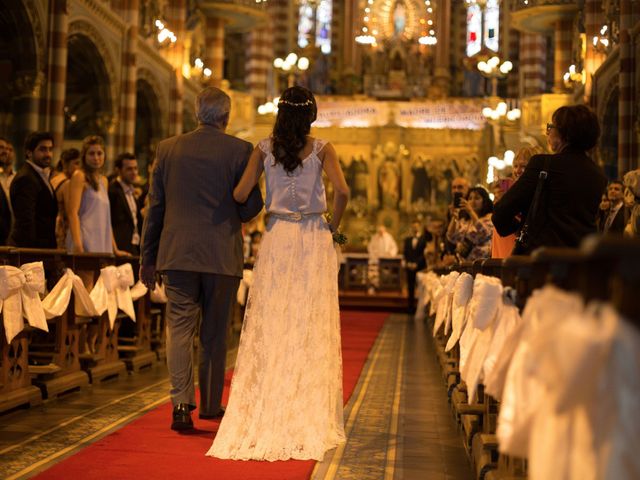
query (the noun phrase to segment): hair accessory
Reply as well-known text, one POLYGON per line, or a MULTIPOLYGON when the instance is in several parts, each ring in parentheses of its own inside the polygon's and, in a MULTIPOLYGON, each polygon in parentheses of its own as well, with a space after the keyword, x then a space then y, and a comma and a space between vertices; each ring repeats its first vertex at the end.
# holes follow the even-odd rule
POLYGON ((278 103, 280 105, 284 104, 285 105, 296 107, 303 107, 308 106, 313 104, 313 101, 309 99, 303 102, 293 102, 281 99, 280 99, 278 103))

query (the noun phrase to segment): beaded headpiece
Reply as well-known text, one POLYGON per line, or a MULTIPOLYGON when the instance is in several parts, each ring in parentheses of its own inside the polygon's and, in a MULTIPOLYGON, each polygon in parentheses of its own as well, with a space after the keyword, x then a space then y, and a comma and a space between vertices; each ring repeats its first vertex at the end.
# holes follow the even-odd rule
POLYGON ((286 100, 280 99, 278 103, 278 105, 282 105, 282 104, 295 107, 303 107, 313 105, 313 101, 309 99, 303 102, 293 102, 286 100))

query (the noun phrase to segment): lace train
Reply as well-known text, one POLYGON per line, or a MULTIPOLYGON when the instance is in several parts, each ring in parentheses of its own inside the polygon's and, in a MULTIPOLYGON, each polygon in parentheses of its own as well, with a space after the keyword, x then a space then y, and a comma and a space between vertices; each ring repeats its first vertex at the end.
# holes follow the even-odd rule
POLYGON ((318 215, 296 222, 272 218, 263 239, 254 269, 254 282, 249 295, 227 410, 208 455, 226 459, 257 460, 322 459, 325 452, 344 441, 342 382, 342 366, 337 279, 337 258, 326 222, 318 215))

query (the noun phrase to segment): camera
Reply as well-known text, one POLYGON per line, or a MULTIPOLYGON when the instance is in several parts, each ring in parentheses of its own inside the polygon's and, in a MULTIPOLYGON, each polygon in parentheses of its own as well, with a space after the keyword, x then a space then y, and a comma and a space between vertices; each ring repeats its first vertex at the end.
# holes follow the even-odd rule
POLYGON ((459 209, 461 205, 462 193, 458 192, 455 192, 453 196, 453 207, 457 209, 458 207, 459 209))

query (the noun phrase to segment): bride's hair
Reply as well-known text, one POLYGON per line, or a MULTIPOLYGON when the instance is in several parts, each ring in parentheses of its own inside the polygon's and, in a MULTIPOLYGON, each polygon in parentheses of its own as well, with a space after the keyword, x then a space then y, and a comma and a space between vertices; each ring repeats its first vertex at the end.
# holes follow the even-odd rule
POLYGON ((311 124, 315 121, 317 113, 317 106, 313 94, 306 88, 298 86, 288 88, 284 91, 278 103, 278 111, 272 134, 273 150, 276 164, 281 164, 288 175, 303 163, 299 156, 306 143, 306 137, 310 131, 311 124))

